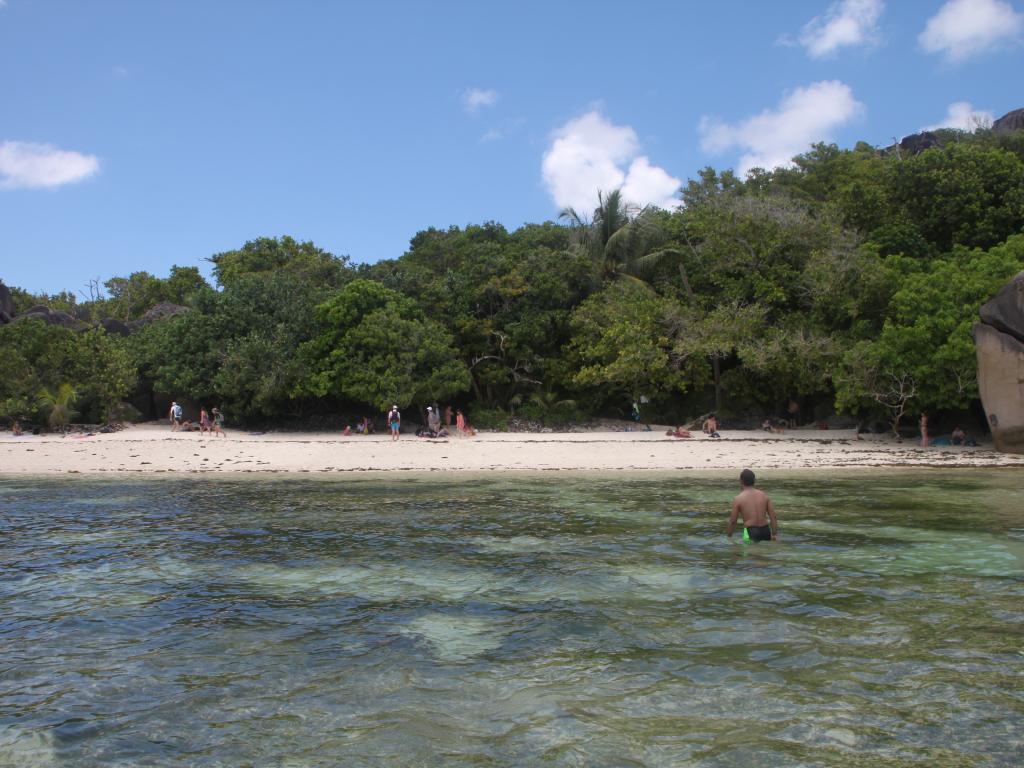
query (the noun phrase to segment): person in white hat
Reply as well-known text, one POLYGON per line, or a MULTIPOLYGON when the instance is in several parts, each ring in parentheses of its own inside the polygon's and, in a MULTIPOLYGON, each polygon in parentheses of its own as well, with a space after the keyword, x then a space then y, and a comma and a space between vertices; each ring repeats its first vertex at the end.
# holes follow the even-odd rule
POLYGON ((387 419, 393 441, 398 440, 399 438, 401 423, 401 416, 397 405, 393 405, 388 414, 387 419))
POLYGON ((428 406, 427 409, 427 415, 428 427, 435 436, 440 430, 440 414, 432 408, 428 406))
POLYGON ((172 426, 172 431, 178 431, 181 425, 183 418, 183 409, 176 401, 172 401, 169 413, 169 420, 172 426))

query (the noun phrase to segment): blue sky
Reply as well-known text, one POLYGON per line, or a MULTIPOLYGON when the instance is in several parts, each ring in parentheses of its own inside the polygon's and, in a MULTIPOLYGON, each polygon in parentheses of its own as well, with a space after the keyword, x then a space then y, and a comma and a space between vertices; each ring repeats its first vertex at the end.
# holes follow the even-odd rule
POLYGON ((292 235, 362 262, 400 256, 418 229, 498 220, 508 227, 553 218, 565 203, 587 210, 597 188, 620 186, 639 203, 670 203, 674 187, 706 165, 733 167, 780 163, 815 140, 884 145, 923 127, 1001 114, 1024 105, 1018 79, 1024 68, 1024 5, 1018 0, 885 0, 613 3, 587 2, 446 3, 212 2, 0 0, 0 280, 48 293, 142 268, 163 276, 173 264, 206 266, 202 259, 260 236, 292 235))

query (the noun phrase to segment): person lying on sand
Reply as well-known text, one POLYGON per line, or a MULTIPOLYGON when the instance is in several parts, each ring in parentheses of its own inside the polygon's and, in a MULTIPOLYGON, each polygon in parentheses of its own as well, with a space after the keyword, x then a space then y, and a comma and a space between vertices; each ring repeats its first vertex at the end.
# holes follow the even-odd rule
POLYGON ((772 502, 766 494, 755 487, 755 474, 749 469, 744 469, 740 475, 741 493, 734 498, 731 513, 727 526, 727 537, 732 538, 738 518, 743 517, 743 540, 757 542, 778 539, 778 523, 772 502))
POLYGON ((687 439, 692 437, 691 433, 682 426, 677 426, 674 430, 670 429, 666 431, 666 435, 671 437, 687 439))

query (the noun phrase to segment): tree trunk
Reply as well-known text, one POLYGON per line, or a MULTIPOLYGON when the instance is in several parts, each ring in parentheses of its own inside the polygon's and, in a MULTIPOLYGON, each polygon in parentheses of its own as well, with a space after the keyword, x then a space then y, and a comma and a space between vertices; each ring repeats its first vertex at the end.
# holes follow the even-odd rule
POLYGON ((680 262, 679 268, 681 279, 687 295, 691 303, 693 303, 695 299, 695 295, 692 288, 684 265, 680 262))

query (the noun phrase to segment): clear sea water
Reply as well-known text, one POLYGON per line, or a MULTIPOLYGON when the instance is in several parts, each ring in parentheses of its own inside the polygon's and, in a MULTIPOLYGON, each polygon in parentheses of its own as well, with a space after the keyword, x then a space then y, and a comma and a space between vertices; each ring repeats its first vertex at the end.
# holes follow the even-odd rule
POLYGON ((729 543, 723 529, 735 481, 720 475, 539 475, 347 477, 339 480, 183 479, 0 479, 0 766, 887 766, 1018 766, 1024 754, 1024 473, 998 470, 765 474, 763 485, 781 510, 782 540, 776 544, 729 543))

